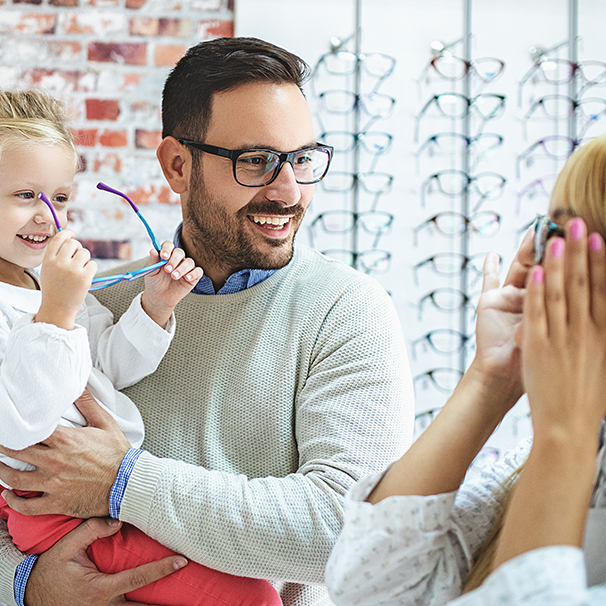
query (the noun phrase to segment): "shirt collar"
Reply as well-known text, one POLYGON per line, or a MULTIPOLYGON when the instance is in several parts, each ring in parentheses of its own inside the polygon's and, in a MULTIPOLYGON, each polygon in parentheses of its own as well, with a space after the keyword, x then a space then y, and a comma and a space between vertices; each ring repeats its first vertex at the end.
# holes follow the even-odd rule
MULTIPOLYGON (((213 284, 209 277, 204 275, 192 290, 194 294, 214 295, 231 294, 239 292, 249 288, 263 281, 271 276, 277 270, 243 269, 229 276, 224 285, 216 293, 213 284)), ((176 247, 183 248, 182 239, 182 223, 177 227, 173 241, 176 247)))

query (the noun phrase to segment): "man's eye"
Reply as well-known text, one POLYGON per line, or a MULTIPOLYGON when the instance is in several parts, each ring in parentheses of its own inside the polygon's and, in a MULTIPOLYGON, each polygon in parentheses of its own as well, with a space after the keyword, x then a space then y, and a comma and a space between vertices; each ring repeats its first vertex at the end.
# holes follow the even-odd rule
POLYGON ((312 155, 308 153, 309 154, 304 154, 300 156, 298 156, 296 160, 297 164, 303 165, 304 164, 311 163, 312 161, 312 155))
POLYGON ((239 162, 250 166, 263 166, 270 162, 271 162, 271 158, 266 155, 257 155, 253 156, 243 156, 238 159, 239 162))

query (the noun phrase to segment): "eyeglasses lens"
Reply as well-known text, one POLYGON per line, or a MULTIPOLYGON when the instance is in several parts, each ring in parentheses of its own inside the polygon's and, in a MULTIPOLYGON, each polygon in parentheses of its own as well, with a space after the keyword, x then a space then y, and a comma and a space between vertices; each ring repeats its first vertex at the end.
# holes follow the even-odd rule
MULTIPOLYGON (((270 182, 281 165, 280 155, 262 150, 251 150, 240 155, 236 162, 236 179, 241 185, 250 186, 259 186, 270 182)), ((319 181, 327 171, 331 155, 323 148, 313 149, 303 150, 293 158, 292 165, 296 180, 299 184, 311 184, 319 181)))

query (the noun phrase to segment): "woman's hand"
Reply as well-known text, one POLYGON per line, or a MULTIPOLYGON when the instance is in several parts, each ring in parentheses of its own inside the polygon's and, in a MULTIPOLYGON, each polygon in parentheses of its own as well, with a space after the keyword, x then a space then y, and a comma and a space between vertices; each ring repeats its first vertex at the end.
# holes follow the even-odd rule
POLYGON ((566 239, 556 238, 549 242, 543 267, 537 266, 531 270, 527 284, 523 322, 516 334, 516 341, 521 345, 524 383, 528 393, 534 429, 533 446, 514 491, 500 536, 494 566, 533 549, 553 545, 582 546, 587 511, 593 486, 598 442, 598 427, 606 412, 606 253, 602 237, 592 233, 588 244, 583 220, 575 218, 566 225, 566 239))
POLYGON ((581 219, 576 218, 568 222, 566 242, 563 238, 555 238, 549 243, 544 268, 539 266, 533 268, 528 282, 522 329, 517 336, 523 352, 523 375, 529 398, 535 433, 539 438, 543 432, 557 432, 581 440, 596 440, 599 424, 606 414, 606 254, 603 240, 597 232, 590 236, 588 245, 585 225, 581 219))
POLYGON ((504 285, 499 287, 498 258, 495 253, 489 253, 484 264, 484 278, 482 292, 477 308, 476 337, 477 354, 470 368, 471 374, 477 375, 483 383, 494 385, 495 391, 507 397, 502 398, 503 414, 519 399, 523 392, 520 364, 520 353, 514 338, 516 330, 522 320, 522 315, 526 276, 531 265, 533 240, 533 233, 529 230, 524 239, 510 269, 504 285))

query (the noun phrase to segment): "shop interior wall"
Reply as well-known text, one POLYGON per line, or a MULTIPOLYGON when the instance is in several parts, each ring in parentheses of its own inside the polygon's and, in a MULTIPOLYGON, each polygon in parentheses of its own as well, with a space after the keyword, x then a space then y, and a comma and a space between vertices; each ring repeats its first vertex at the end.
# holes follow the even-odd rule
MULTIPOLYGON (((434 329, 461 329, 460 312, 443 313, 427 303, 419 314, 419 300, 437 288, 461 289, 460 276, 444 277, 426 266, 414 273, 414 265, 440 252, 461 252, 461 237, 447 237, 431 228, 420 230, 415 244, 414 229, 440 211, 461 211, 462 197, 444 194, 426 180, 440 170, 460 169, 460 157, 449 153, 430 155, 427 147, 419 156, 416 151, 433 133, 461 131, 462 120, 442 117, 431 105, 419 122, 418 142, 414 134, 417 115, 434 94, 463 91, 461 82, 446 81, 426 67, 432 58, 430 44, 437 40, 447 45, 463 38, 464 6, 463 0, 363 0, 361 14, 361 49, 364 54, 383 53, 396 58, 394 73, 381 83, 379 91, 397 99, 391 117, 372 122, 370 130, 387 132, 393 136, 393 148, 375 160, 361 148, 357 170, 385 172, 395 177, 390 192, 377 196, 359 188, 358 211, 380 210, 394 215, 392 228, 378 239, 359 226, 358 251, 375 247, 391 253, 391 264, 385 273, 371 273, 392 295, 406 336, 415 381, 417 414, 441 407, 448 396, 423 374, 436 368, 462 368, 460 354, 443 355, 416 341, 434 329), (425 188, 425 207, 420 203, 425 188)), ((491 171, 507 179, 499 197, 483 199, 470 185, 471 210, 497 212, 501 218, 499 231, 489 239, 470 232, 468 240, 469 254, 481 254, 493 250, 500 254, 507 269, 521 239, 521 230, 539 213, 547 212, 550 177, 560 169, 565 158, 551 159, 539 148, 521 163, 518 156, 543 137, 568 135, 568 119, 545 117, 540 106, 524 121, 530 106, 548 94, 568 95, 568 86, 529 80, 520 91, 520 81, 533 65, 530 47, 552 48, 567 40, 569 31, 569 2, 565 0, 477 0, 472 2, 472 59, 494 57, 506 63, 502 76, 485 85, 472 76, 472 95, 489 92, 506 96, 504 113, 483 123, 476 112, 472 111, 472 135, 491 132, 503 137, 503 145, 475 159, 471 177, 491 171), (545 177, 545 191, 529 185, 536 179, 545 177)), ((235 35, 257 36, 292 50, 313 66, 329 49, 332 36, 345 40, 355 32, 355 0, 237 0, 235 8, 235 35)), ((606 22, 606 4, 601 0, 579 0, 579 61, 606 60, 602 36, 606 22)), ((353 90, 353 77, 328 75, 320 70, 314 86, 306 89, 318 130, 352 130, 352 116, 328 114, 318 103, 317 93, 331 89, 353 90)), ((488 444, 501 452, 531 433, 527 402, 523 399, 510 413, 488 444)), ((352 209, 352 194, 327 193, 320 183, 298 238, 309 245, 312 220, 324 211, 352 209)), ((315 223, 313 245, 321 250, 352 247, 351 235, 328 234, 315 223)), ((605 130, 606 119, 586 120, 578 113, 578 135, 594 136, 605 130)), ((351 154, 336 155, 332 170, 351 171, 351 154)), ((591 86, 581 96, 605 99, 605 86, 591 86)), ((472 299, 482 283, 470 273, 466 292, 472 299)), ((363 73, 363 92, 369 92, 377 79, 363 73)), ((548 56, 567 58, 569 48, 565 45, 548 56)), ((473 333, 473 312, 466 316, 468 335, 473 333)), ((452 47, 453 54, 460 56, 464 50, 459 42, 452 47)), ((470 342, 466 364, 475 353, 470 342)), ((369 116, 361 115, 362 128, 369 116)), ((342 48, 354 50, 351 42, 342 48)))

